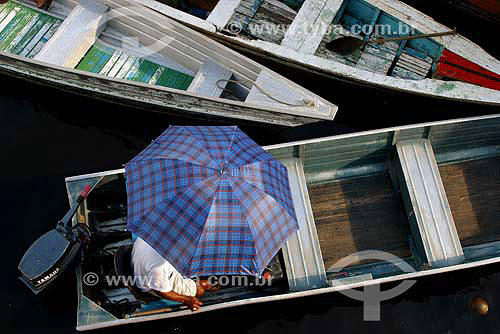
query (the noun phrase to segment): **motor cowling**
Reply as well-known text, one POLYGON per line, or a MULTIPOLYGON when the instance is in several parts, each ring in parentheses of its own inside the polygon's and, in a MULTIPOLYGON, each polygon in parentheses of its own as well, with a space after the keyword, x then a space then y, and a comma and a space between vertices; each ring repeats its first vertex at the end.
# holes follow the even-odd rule
POLYGON ((43 235, 35 241, 25 253, 18 266, 21 280, 36 294, 48 287, 73 261, 78 253, 82 245, 90 242, 90 231, 86 225, 78 224, 71 226, 72 219, 80 205, 91 191, 91 186, 86 186, 80 194, 75 204, 58 223, 56 228, 43 235))

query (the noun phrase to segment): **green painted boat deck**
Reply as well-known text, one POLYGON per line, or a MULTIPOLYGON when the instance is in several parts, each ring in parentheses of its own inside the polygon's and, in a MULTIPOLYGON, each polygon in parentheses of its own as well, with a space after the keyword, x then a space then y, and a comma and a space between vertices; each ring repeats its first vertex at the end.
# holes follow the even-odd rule
POLYGON ((105 46, 100 43, 96 43, 87 53, 77 66, 77 69, 121 79, 129 80, 183 90, 187 90, 194 77, 164 66, 139 57, 128 54, 125 52, 105 46))
POLYGON ((57 18, 11 1, 0 6, 0 51, 5 51, 30 58, 34 57, 54 34, 62 22, 62 19, 57 18))
MULTIPOLYGON (((129 80, 183 90, 187 90, 194 77, 130 54, 96 43, 87 53, 77 66, 78 69, 111 77, 129 80)), ((12 1, 0 6, 0 50, 29 58, 35 57, 60 26, 63 20, 12 1)))

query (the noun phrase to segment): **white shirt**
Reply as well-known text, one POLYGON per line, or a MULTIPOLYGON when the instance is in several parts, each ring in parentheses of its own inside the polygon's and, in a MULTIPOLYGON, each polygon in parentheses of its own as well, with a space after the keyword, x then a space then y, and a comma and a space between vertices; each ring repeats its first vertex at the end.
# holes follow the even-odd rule
POLYGON ((132 249, 131 263, 134 274, 135 281, 135 285, 145 292, 153 290, 161 292, 168 292, 173 291, 182 295, 191 296, 196 296, 196 284, 193 280, 184 278, 178 271, 153 248, 141 238, 137 238, 132 249))

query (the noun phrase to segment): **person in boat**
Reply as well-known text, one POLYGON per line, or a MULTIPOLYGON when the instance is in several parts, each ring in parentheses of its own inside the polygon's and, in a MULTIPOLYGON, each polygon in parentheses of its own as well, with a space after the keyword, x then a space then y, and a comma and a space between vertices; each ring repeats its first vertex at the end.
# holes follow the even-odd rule
MULTIPOLYGON (((35 0, 35 2, 38 8, 46 10, 49 8, 52 2, 52 0, 35 0)), ((0 0, 0 4, 4 4, 8 2, 10 0, 0 0)))
POLYGON ((188 306, 191 310, 196 311, 202 306, 202 302, 197 298, 205 294, 206 291, 217 291, 219 287, 212 287, 207 280, 193 280, 182 276, 173 265, 163 258, 160 254, 141 238, 137 238, 133 246, 131 259, 134 276, 138 278, 135 283, 138 288, 145 292, 170 300, 180 302, 188 306))

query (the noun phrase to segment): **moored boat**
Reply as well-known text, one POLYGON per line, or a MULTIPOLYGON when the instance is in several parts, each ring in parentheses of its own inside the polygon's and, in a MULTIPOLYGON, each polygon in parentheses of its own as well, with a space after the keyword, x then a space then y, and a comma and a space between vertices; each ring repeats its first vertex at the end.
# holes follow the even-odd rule
MULTIPOLYGON (((299 231, 288 240, 272 263, 274 273, 284 273, 267 285, 257 286, 256 282, 242 286, 233 284, 203 298, 205 305, 198 312, 205 312, 248 304, 267 302, 333 292, 454 271, 500 262, 500 230, 498 226, 500 186, 500 115, 471 118, 413 125, 268 146, 266 150, 287 167, 292 197, 299 225, 299 231), (369 250, 372 257, 365 256, 369 250)), ((82 262, 77 269, 77 286, 79 299, 77 329, 86 330, 195 314, 164 301, 142 301, 123 285, 109 285, 109 276, 116 276, 117 250, 132 243, 132 235, 125 230, 127 208, 124 169, 66 178, 66 184, 70 203, 74 203, 84 187, 90 185, 92 190, 78 211, 75 222, 86 225, 92 233, 91 244, 82 252, 82 262)))
POLYGON ((189 28, 150 9, 118 0, 111 1, 75 0, 54 0, 48 12, 35 8, 30 1, 12 1, 0 6, 0 73, 14 76, 77 93, 118 103, 131 105, 152 111, 166 112, 181 116, 226 119, 294 126, 322 120, 333 120, 337 110, 336 106, 270 70, 189 28))
POLYGON ((291 66, 300 68, 338 80, 348 80, 355 83, 439 98, 496 105, 500 105, 500 62, 477 45, 460 35, 438 36, 407 41, 393 41, 378 45, 374 43, 365 45, 356 51, 344 54, 331 51, 326 45, 337 39, 352 36, 366 41, 377 36, 383 37, 441 33, 452 30, 400 1, 382 0, 229 0, 212 1, 214 7, 202 14, 190 7, 175 8, 154 0, 136 0, 142 4, 197 29, 232 47, 291 66))

